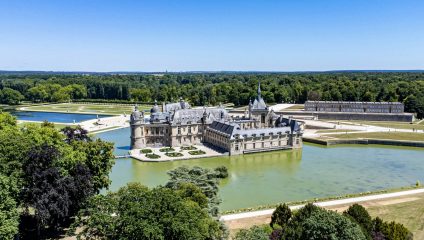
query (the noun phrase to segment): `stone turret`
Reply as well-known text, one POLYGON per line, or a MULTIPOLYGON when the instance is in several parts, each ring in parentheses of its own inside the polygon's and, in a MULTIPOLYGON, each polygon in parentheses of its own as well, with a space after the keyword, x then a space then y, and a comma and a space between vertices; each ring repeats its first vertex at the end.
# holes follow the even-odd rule
POLYGON ((143 148, 144 146, 143 136, 144 126, 144 113, 139 111, 137 103, 134 107, 134 111, 132 113, 130 117, 131 137, 131 149, 138 148, 143 148))

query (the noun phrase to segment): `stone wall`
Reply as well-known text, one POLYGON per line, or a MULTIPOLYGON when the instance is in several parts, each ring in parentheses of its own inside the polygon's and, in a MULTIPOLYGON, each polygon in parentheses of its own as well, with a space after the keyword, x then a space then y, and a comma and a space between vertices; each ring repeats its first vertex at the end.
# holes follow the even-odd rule
POLYGON ((420 141, 410 141, 400 140, 378 139, 349 139, 327 140, 323 140, 312 138, 303 138, 304 142, 308 142, 322 145, 331 146, 329 145, 348 144, 361 144, 365 145, 372 144, 382 145, 401 146, 420 147, 424 147, 424 142, 420 141))

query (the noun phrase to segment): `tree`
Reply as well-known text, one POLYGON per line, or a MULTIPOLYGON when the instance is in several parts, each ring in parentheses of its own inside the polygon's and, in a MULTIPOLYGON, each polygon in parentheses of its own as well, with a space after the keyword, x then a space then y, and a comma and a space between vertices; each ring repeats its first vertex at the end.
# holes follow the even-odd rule
POLYGON ((220 166, 214 169, 216 173, 216 177, 219 178, 223 179, 228 177, 229 176, 228 169, 224 166, 220 166))
POLYGON ((220 239, 224 234, 219 226, 219 222, 213 219, 208 215, 207 211, 202 209, 197 203, 180 195, 178 191, 163 187, 149 189, 137 183, 133 183, 121 188, 116 193, 110 192, 105 195, 98 195, 92 198, 88 203, 87 207, 81 212, 73 226, 74 228, 81 226, 83 230, 77 236, 90 239, 96 238, 101 239, 159 239, 220 239))
POLYGON ((242 229, 235 234, 234 240, 269 240, 270 238, 270 232, 271 232, 269 228, 267 228, 256 226, 254 226, 249 229, 242 229))
POLYGON ((335 212, 322 209, 312 213, 310 217, 303 222, 303 228, 302 239, 329 239, 340 239, 349 240, 347 239, 355 240, 366 239, 360 228, 357 224, 352 222, 347 218, 335 212))
POLYGON ((286 226, 282 239, 288 240, 307 239, 320 239, 324 240, 329 239, 342 239, 347 240, 349 239, 356 240, 367 239, 362 232, 360 227, 357 223, 353 222, 348 218, 335 212, 326 210, 312 204, 308 204, 295 213, 286 226))
POLYGON ((292 213, 289 207, 285 204, 281 204, 277 206, 276 211, 275 209, 271 217, 271 219, 270 225, 273 229, 275 224, 276 224, 283 228, 287 225, 292 215, 292 213))
MULTIPOLYGON (((110 184, 110 180, 109 175, 115 162, 113 152, 113 143, 106 142, 99 139, 89 141, 72 141, 71 144, 74 153, 78 153, 79 162, 83 164, 90 170, 93 179, 91 179, 95 193, 99 193, 100 190, 104 188, 108 188, 110 184)), ((65 161, 63 167, 68 169, 67 165, 72 164, 76 164, 71 161, 65 161)))
MULTIPOLYGON (((94 189, 91 180, 92 176, 88 168, 83 165, 78 164, 66 174, 61 173, 61 169, 53 165, 63 156, 55 146, 43 145, 44 146, 33 148, 30 152, 30 161, 24 165, 24 171, 26 180, 26 184, 22 194, 24 204, 26 208, 25 215, 32 216, 28 209, 34 209, 34 214, 37 236, 41 235, 44 229, 50 228, 52 230, 57 230, 70 220, 76 213, 88 197, 94 195, 94 189)), ((31 231, 30 226, 22 226, 24 231, 31 231)))
POLYGON ((365 236, 370 236, 373 228, 373 225, 372 218, 364 207, 358 204, 354 204, 348 208, 343 214, 349 217, 359 224, 363 230, 365 236))
POLYGON ((60 130, 66 137, 66 142, 69 143, 73 141, 91 141, 90 137, 88 135, 88 131, 84 129, 79 125, 75 127, 67 126, 65 127, 60 130))
POLYGON ((408 112, 415 112, 417 107, 418 102, 417 98, 413 95, 409 95, 404 101, 405 111, 408 112))
POLYGON ((203 193, 208 199, 209 212, 211 216, 218 217, 219 215, 219 205, 221 201, 218 196, 219 178, 216 171, 209 170, 198 167, 188 168, 184 166, 175 169, 168 172, 168 175, 170 175, 170 179, 165 186, 173 189, 178 189, 181 184, 186 183, 191 183, 195 185, 200 188, 203 193))
POLYGON ((4 113, 0 112, 0 129, 7 126, 16 126, 16 117, 13 116, 8 113, 4 113))
POLYGON ((41 102, 49 98, 49 95, 43 85, 38 85, 40 86, 31 87, 33 88, 28 89, 27 95, 30 100, 34 102, 41 102))
POLYGON ((0 103, 8 104, 12 105, 16 105, 20 103, 24 98, 24 96, 18 91, 14 90, 10 88, 5 88, 1 91, 2 93, 0 96, 1 96, 0 103))
POLYGON ((70 94, 72 99, 79 99, 86 98, 87 96, 87 89, 84 85, 76 84, 71 84, 71 85, 67 87, 70 87, 71 89, 70 94))
POLYGON ((384 239, 389 240, 412 240, 413 238, 413 234, 403 225, 399 223, 393 222, 385 222, 381 219, 378 217, 373 220, 373 229, 372 236, 379 237, 384 236, 384 239))
POLYGON ((72 87, 62 87, 57 91, 52 94, 52 101, 57 102, 67 102, 71 100, 71 95, 73 90, 72 87))
MULTIPOLYGON (((50 231, 59 230, 68 225, 73 217, 83 206, 87 198, 109 186, 110 182, 108 175, 114 163, 113 154, 113 144, 99 140, 86 139, 83 135, 74 133, 71 141, 48 123, 44 123, 39 126, 35 124, 27 124, 23 127, 17 127, 15 118, 6 113, 0 113, 0 175, 13 179, 20 193, 12 196, 17 206, 22 206, 23 212, 20 219, 20 236, 29 238, 42 235, 50 231)), ((17 213, 14 217, 20 217, 17 213)))
POLYGON ((18 234, 19 217, 16 199, 19 191, 16 181, 12 178, 5 176, 0 173, 0 239, 12 239, 18 234))

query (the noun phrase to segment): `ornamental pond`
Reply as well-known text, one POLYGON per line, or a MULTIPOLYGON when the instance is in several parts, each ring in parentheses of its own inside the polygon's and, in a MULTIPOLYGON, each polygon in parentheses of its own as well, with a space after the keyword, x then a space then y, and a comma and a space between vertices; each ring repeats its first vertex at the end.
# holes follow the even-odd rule
MULTIPOLYGON (((370 145, 344 145, 332 147, 324 147, 305 143, 303 150, 295 150, 209 158, 155 163, 142 162, 132 159, 117 159, 110 176, 112 181, 110 190, 115 190, 129 182, 139 182, 147 186, 152 187, 165 184, 168 179, 166 172, 180 166, 198 166, 208 168, 213 168, 224 165, 228 168, 230 176, 221 182, 220 195, 223 201, 221 205, 222 211, 293 201, 297 201, 371 191, 415 185, 416 181, 424 182, 424 150, 417 148, 370 145)), ((102 139, 115 142, 115 155, 125 155, 129 149, 130 128, 124 128, 97 134, 102 139)))
POLYGON ((109 115, 84 114, 66 113, 46 112, 32 111, 12 111, 11 114, 17 117, 17 119, 21 120, 32 121, 44 121, 46 120, 50 122, 63 123, 73 123, 74 121, 77 123, 88 120, 97 118, 108 117, 109 115))

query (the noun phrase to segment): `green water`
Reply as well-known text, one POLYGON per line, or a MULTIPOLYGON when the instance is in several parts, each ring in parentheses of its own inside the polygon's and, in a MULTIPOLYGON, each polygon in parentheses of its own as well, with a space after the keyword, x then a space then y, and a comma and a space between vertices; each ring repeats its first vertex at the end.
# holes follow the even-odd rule
MULTIPOLYGON (((110 176, 112 180, 111 190, 115 190, 129 182, 140 182, 151 187, 163 184, 168 180, 167 171, 183 165, 212 168, 223 165, 229 169, 230 176, 221 183, 220 195, 223 200, 221 206, 222 210, 229 210, 290 201, 294 201, 368 191, 372 191, 413 185, 418 180, 424 183, 424 150, 416 148, 376 146, 363 146, 349 145, 333 147, 324 147, 306 144, 302 150, 284 151, 245 155, 158 163, 146 163, 131 159, 117 159, 110 176)), ((124 153, 128 150, 129 129, 121 129, 97 135, 102 138, 116 143, 116 154, 124 153)))

